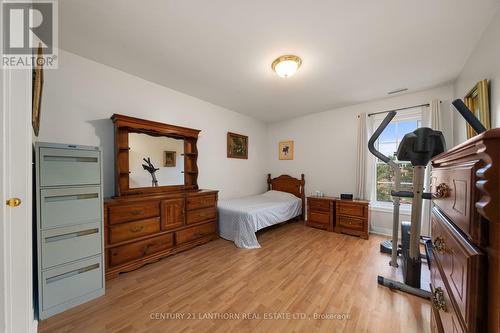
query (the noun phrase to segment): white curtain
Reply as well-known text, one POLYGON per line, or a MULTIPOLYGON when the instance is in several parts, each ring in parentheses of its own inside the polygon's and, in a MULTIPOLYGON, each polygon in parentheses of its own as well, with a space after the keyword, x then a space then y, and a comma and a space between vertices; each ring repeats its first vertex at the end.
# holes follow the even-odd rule
MULTIPOLYGON (((443 130, 442 125, 441 118, 440 101, 436 99, 431 101, 429 107, 423 108, 422 121, 422 126, 430 128, 436 130, 441 131, 443 130)), ((430 200, 424 200, 422 208, 422 234, 429 236, 430 232, 431 208, 432 208, 430 200)), ((426 186, 425 191, 428 192, 430 191, 430 184, 431 164, 429 163, 426 169, 425 176, 425 182, 426 186)))
POLYGON ((367 131, 367 113, 363 113, 358 116, 357 141, 357 153, 356 176, 356 189, 355 196, 356 198, 365 199, 366 195, 366 180, 367 172, 366 168, 367 160, 367 153, 368 149, 367 146, 368 142, 367 131))

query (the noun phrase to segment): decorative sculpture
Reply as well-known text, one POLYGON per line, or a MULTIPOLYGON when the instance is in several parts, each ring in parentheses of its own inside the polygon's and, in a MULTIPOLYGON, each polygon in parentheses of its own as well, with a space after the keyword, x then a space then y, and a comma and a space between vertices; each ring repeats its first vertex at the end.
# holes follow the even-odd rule
POLYGON ((145 158, 142 159, 148 164, 142 164, 143 168, 151 174, 152 180, 152 187, 158 187, 158 182, 156 178, 155 172, 159 170, 159 168, 155 168, 151 162, 149 156, 147 159, 145 158))

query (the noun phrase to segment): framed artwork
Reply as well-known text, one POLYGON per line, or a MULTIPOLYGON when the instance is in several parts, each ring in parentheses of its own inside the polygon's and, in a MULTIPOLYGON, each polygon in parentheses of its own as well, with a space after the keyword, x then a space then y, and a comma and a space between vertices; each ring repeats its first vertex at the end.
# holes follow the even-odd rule
MULTIPOLYGON (((487 79, 479 81, 467 94, 464 98, 464 102, 466 105, 474 114, 480 121, 486 129, 491 129, 490 120, 489 97, 489 84, 487 79)), ((468 123, 467 125, 467 138, 469 139, 477 134, 468 123)))
POLYGON ((32 73, 32 125, 34 132, 35 136, 39 136, 40 120, 40 116, 42 97, 44 79, 43 72, 43 65, 38 61, 43 55, 41 46, 38 47, 37 60, 35 66, 32 73))
POLYGON ((294 142, 292 141, 282 141, 280 142, 279 143, 279 160, 293 160, 294 148, 294 142))
POLYGON ((175 167, 176 165, 176 151, 165 151, 164 154, 164 167, 175 167))
POLYGON ((243 135, 229 132, 227 134, 227 157, 230 158, 248 159, 248 136, 243 135))

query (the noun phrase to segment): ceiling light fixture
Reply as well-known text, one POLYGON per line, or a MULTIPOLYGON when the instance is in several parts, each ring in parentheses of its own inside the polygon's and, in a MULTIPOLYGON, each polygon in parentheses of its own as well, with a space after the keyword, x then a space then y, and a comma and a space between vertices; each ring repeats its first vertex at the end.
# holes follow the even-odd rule
POLYGON ((294 75, 300 66, 301 66, 302 62, 301 58, 295 55, 283 55, 274 60, 272 64, 272 69, 276 72, 278 76, 282 77, 287 78, 294 75))

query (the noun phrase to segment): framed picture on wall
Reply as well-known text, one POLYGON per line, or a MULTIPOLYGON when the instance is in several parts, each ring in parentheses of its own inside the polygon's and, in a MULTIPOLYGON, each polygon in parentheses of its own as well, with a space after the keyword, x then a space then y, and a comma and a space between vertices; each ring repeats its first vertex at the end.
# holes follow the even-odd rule
MULTIPOLYGON (((490 120, 489 97, 489 84, 487 79, 479 81, 467 94, 464 98, 464 102, 466 105, 474 114, 480 121, 486 129, 491 129, 490 120)), ((477 134, 468 123, 467 125, 467 138, 469 139, 477 134)))
POLYGON ((243 135, 229 132, 227 134, 227 157, 229 158, 248 159, 248 136, 243 135))
POLYGON ((176 151, 165 151, 164 154, 164 167, 175 167, 176 165, 176 151))
POLYGON ((280 142, 279 143, 279 160, 293 160, 294 152, 294 142, 292 141, 282 141, 280 142))

